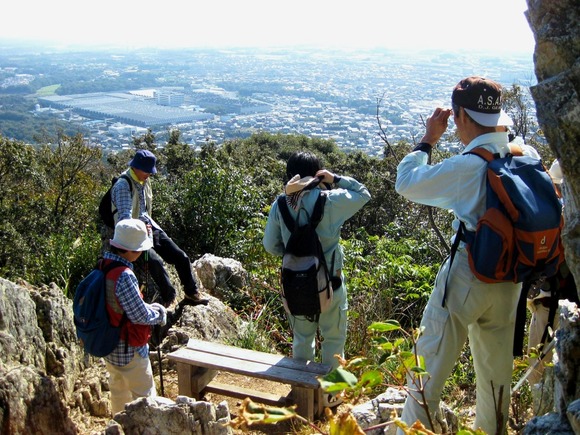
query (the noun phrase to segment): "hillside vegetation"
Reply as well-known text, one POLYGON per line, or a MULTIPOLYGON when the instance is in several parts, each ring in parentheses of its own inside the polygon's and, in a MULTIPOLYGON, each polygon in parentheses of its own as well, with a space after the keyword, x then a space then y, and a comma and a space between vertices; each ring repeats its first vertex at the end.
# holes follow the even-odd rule
MULTIPOLYGON (((439 266, 447 254, 451 214, 410 203, 395 193, 394 186, 397 162, 411 148, 405 143, 389 146, 384 158, 374 158, 362 153, 343 153, 333 142, 300 136, 258 133, 246 139, 230 141, 219 147, 209 142, 198 151, 181 142, 178 131, 172 131, 169 142, 160 147, 151 133, 134 139, 134 147, 151 149, 158 157, 158 174, 153 177, 154 217, 193 260, 206 253, 238 259, 250 274, 250 284, 238 305, 234 300, 232 308, 252 325, 244 346, 262 350, 275 348, 286 354, 290 353, 291 333, 284 321, 283 308, 277 293, 279 260, 264 252, 261 241, 270 205, 283 188, 286 160, 295 150, 311 150, 321 157, 325 168, 338 174, 351 175, 368 186, 373 199, 343 227, 342 236, 346 259, 345 272, 348 279, 350 320, 346 353, 347 359, 362 355, 374 358, 367 327, 374 322, 395 319, 406 331, 417 327, 439 266)), ((91 145, 81 136, 62 135, 39 147, 0 137, 0 276, 12 280, 23 279, 33 284, 55 282, 72 298, 75 287, 94 265, 101 248, 98 202, 110 185, 112 177, 126 168, 135 150, 106 155, 100 147, 91 145)), ((450 384, 449 393, 474 383, 467 348, 450 384)), ((436 151, 433 159, 444 157, 436 151)))
MULTIPOLYGON (((333 142, 299 136, 256 134, 247 139, 230 141, 218 148, 210 142, 197 151, 179 141, 179 132, 173 132, 168 143, 159 148, 151 134, 135 139, 135 147, 147 147, 157 154, 159 173, 153 178, 155 218, 193 260, 206 253, 238 259, 262 287, 249 289, 259 303, 276 296, 279 260, 264 252, 261 241, 270 204, 283 189, 286 159, 294 150, 310 149, 322 158, 325 167, 339 174, 352 175, 367 185, 373 197, 370 203, 344 226, 342 234, 348 261, 346 268, 350 283, 354 324, 357 320, 357 301, 361 301, 360 307, 372 307, 377 313, 358 312, 367 322, 397 313, 410 325, 417 322, 439 264, 447 252, 430 227, 428 210, 409 203, 394 192, 395 169, 398 159, 392 154, 381 160, 362 153, 347 154, 339 150, 333 142)), ((55 282, 71 296, 76 285, 95 263, 101 247, 98 201, 110 185, 112 177, 126 168, 134 150, 106 155, 100 147, 88 145, 84 137, 62 135, 38 147, 0 137, 0 275, 8 279, 24 279, 33 284, 55 282)), ((442 232, 449 228, 447 213, 434 215, 442 232)), ((398 148, 402 156, 409 148, 402 143, 398 148)))

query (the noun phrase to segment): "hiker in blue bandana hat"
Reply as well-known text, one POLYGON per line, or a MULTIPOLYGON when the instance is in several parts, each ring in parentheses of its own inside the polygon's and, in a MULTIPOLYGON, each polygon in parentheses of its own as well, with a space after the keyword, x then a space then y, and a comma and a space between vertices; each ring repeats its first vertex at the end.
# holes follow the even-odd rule
POLYGON ((153 248, 148 253, 148 259, 151 275, 160 290, 163 306, 169 306, 176 300, 176 291, 163 264, 163 261, 174 265, 184 289, 185 297, 192 305, 199 304, 207 304, 208 300, 201 297, 194 279, 190 260, 186 253, 168 236, 152 217, 152 207, 153 195, 149 177, 157 172, 155 155, 149 150, 141 149, 136 152, 129 164, 129 168, 124 172, 129 177, 120 177, 111 190, 112 206, 114 211, 115 223, 121 220, 131 218, 141 219, 151 230, 153 239, 153 248))

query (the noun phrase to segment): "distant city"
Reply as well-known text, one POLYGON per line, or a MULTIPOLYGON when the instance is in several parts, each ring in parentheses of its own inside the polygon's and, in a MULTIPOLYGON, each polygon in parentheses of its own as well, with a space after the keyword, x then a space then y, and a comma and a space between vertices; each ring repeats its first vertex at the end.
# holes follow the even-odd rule
POLYGON ((262 50, 195 50, 124 52, 79 52, 69 53, 45 50, 33 56, 14 51, 0 55, 0 91, 5 96, 11 90, 39 81, 46 85, 35 94, 34 116, 52 117, 73 125, 92 142, 110 150, 118 150, 129 147, 134 136, 140 136, 150 130, 159 138, 166 138, 170 129, 179 129, 182 141, 196 147, 208 141, 219 144, 229 139, 242 138, 260 131, 288 134, 301 134, 316 138, 332 139, 344 150, 362 150, 372 155, 381 156, 385 143, 380 134, 382 130, 390 143, 418 140, 423 131, 423 123, 436 106, 449 107, 451 90, 457 81, 468 75, 484 75, 497 80, 507 87, 516 84, 526 88, 535 83, 531 55, 493 55, 478 53, 370 51, 334 52, 262 50))

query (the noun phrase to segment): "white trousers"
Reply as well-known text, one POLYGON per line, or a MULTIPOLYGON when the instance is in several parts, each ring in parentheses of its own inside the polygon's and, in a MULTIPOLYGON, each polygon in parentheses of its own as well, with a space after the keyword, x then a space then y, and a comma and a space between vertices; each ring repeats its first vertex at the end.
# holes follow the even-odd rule
POLYGON ((340 288, 334 291, 332 304, 328 311, 320 315, 318 322, 311 322, 303 316, 295 316, 288 314, 288 319, 293 331, 293 358, 311 361, 315 361, 315 346, 316 334, 319 327, 322 338, 321 349, 321 362, 330 365, 333 369, 339 367, 339 360, 333 355, 337 354, 344 358, 344 349, 346 341, 347 325, 347 312, 348 306, 346 288, 343 275, 343 283, 340 288))
POLYGON ((149 358, 142 358, 136 351, 134 357, 130 363, 124 366, 117 366, 106 362, 106 367, 110 375, 110 387, 112 412, 113 416, 117 413, 123 411, 126 404, 140 397, 156 397, 156 391, 151 364, 149 358))
MULTIPOLYGON (((477 280, 470 271, 466 251, 461 247, 457 252, 453 262, 448 282, 445 306, 442 306, 449 261, 445 261, 438 274, 434 288, 424 312, 421 325, 425 329, 416 344, 417 354, 424 357, 426 369, 430 376, 424 388, 429 411, 432 416, 437 412, 445 382, 450 375, 467 339, 471 349, 476 376, 476 415, 474 428, 480 428, 489 434, 504 433, 509 410, 510 393, 513 365, 513 345, 516 310, 522 284, 505 283, 487 284, 477 280)), ((401 419, 411 426, 418 419, 430 430, 428 416, 418 402, 422 400, 409 378, 408 385, 410 390, 401 419)))
MULTIPOLYGON (((540 304, 534 305, 533 301, 528 301, 527 305, 529 310, 531 311, 531 318, 529 326, 528 349, 528 356, 534 349, 536 354, 538 354, 538 346, 540 343, 549 319, 549 307, 546 307, 540 304)), ((553 350, 550 350, 537 367, 532 372, 528 378, 529 385, 533 385, 538 383, 542 380, 545 363, 551 362, 553 357, 553 350)), ((557 329, 558 323, 558 316, 556 312, 553 322, 553 330, 557 329)), ((529 357, 528 360, 530 366, 534 365, 537 360, 538 359, 529 357)))

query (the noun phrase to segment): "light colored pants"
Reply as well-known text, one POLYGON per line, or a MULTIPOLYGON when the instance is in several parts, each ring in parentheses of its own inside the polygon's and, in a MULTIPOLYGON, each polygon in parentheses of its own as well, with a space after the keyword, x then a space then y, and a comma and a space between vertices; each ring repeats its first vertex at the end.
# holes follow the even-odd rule
MULTIPOLYGON (((546 307, 540 304, 536 305, 530 300, 528 300, 527 306, 531 313, 531 318, 529 326, 528 349, 528 355, 535 348, 537 353, 538 349, 537 348, 540 343, 549 318, 549 307, 546 307)), ((534 385, 540 382, 542 379, 545 362, 552 362, 553 353, 553 349, 546 354, 541 363, 532 371, 528 378, 529 385, 534 385)), ((558 325, 558 315, 556 314, 553 321, 553 328, 556 329, 558 325)), ((536 362, 537 358, 528 358, 529 365, 531 366, 536 362)))
MULTIPOLYGON (((444 262, 438 274, 433 292, 425 309, 421 323, 424 330, 416 344, 418 355, 423 356, 430 378, 425 384, 424 390, 429 410, 432 416, 437 412, 444 385, 461 353, 467 338, 471 349, 476 375, 476 416, 474 428, 480 428, 490 434, 498 434, 498 419, 501 425, 499 433, 504 433, 509 410, 510 393, 513 365, 513 345, 516 310, 522 284, 505 283, 487 284, 476 279, 470 271, 466 251, 460 247, 455 256, 448 282, 445 306, 442 306, 449 261, 444 262), (494 403, 501 403, 498 412, 494 403), (503 391, 500 399, 500 387, 503 391)), ((422 400, 409 378, 408 382, 409 392, 401 419, 409 425, 419 420, 430 430, 428 416, 416 400, 422 400)))
POLYGON ((156 389, 153 377, 151 364, 149 358, 143 358, 135 351, 135 355, 130 363, 124 366, 117 366, 106 362, 106 367, 110 375, 110 381, 111 403, 113 416, 117 413, 123 411, 126 404, 140 397, 156 397, 156 389))
POLYGON ((343 283, 340 288, 334 291, 332 303, 330 309, 326 312, 321 314, 318 322, 311 322, 303 316, 295 316, 288 314, 288 318, 293 331, 293 358, 312 361, 315 361, 315 347, 316 333, 319 328, 323 340, 321 344, 321 362, 325 364, 331 365, 333 369, 339 367, 339 360, 333 355, 337 354, 344 358, 344 349, 346 341, 348 303, 344 275, 343 277, 343 283))

